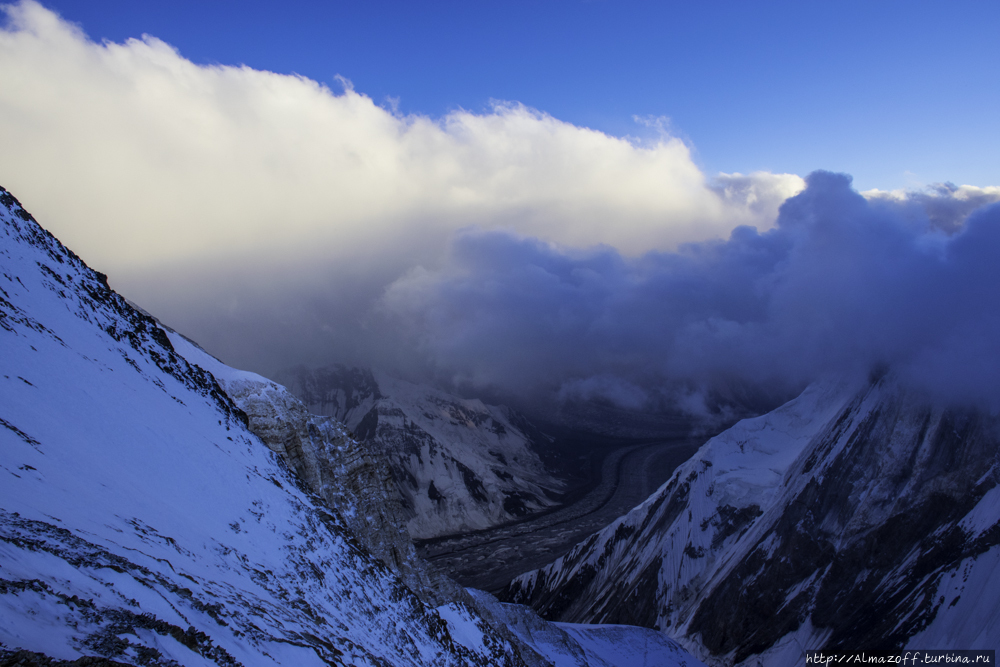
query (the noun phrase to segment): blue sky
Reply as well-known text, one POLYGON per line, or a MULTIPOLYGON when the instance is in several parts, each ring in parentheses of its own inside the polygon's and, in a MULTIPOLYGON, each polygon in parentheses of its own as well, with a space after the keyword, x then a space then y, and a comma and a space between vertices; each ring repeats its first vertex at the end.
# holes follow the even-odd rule
POLYGON ((695 161, 706 173, 767 171, 806 174, 818 168, 851 173, 858 189, 911 187, 946 181, 983 186, 999 183, 1000 89, 994 78, 1000 69, 1000 4, 993 2, 614 2, 598 1, 326 2, 162 2, 54 0, 45 4, 81 26, 92 39, 118 42, 147 33, 166 41, 195 63, 243 64, 280 73, 295 72, 335 88, 338 74, 352 81, 356 89, 383 105, 396 98, 400 111, 439 117, 458 107, 479 112, 493 99, 519 102, 567 122, 622 136, 646 136, 655 132, 633 118, 670 118, 669 129, 693 147, 695 161))

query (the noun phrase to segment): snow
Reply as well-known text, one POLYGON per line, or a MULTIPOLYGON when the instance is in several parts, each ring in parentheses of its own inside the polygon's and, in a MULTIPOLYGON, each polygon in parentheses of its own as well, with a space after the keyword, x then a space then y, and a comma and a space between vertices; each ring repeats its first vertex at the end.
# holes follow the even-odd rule
POLYGON ((911 637, 907 643, 907 649, 935 650, 958 648, 972 650, 1000 650, 1000 607, 996 604, 1000 596, 1000 546, 996 546, 976 557, 964 559, 958 567, 944 576, 938 586, 934 597, 943 600, 944 613, 939 613, 927 628, 911 637))
POLYGON ((810 619, 806 619, 795 631, 787 634, 778 640, 770 647, 757 656, 748 661, 749 665, 757 666, 764 665, 771 667, 803 667, 804 663, 803 656, 806 651, 813 650, 824 645, 832 633, 831 629, 818 629, 814 627, 810 619))
POLYGON ((557 623, 557 627, 563 630, 581 646, 590 665, 606 665, 610 667, 665 667, 669 665, 680 667, 703 667, 703 663, 697 660, 663 633, 653 630, 631 626, 613 625, 590 625, 557 623))
POLYGON ((521 418, 509 408, 484 404, 481 400, 461 398, 425 385, 408 382, 377 371, 335 367, 313 371, 289 371, 287 380, 314 413, 334 415, 390 462, 399 494, 410 514, 406 529, 416 540, 488 528, 554 505, 550 496, 562 491, 564 483, 547 471, 526 432, 521 418))
POLYGON ((177 353, 191 363, 196 365, 211 373, 215 379, 221 383, 227 383, 239 381, 245 381, 261 383, 274 387, 276 391, 287 392, 284 388, 259 374, 230 367, 189 339, 176 331, 167 328, 166 332, 172 346, 177 353))
POLYGON ((704 667, 704 665, 663 633, 651 629, 632 626, 553 623, 542 619, 529 608, 519 605, 501 603, 486 592, 469 589, 470 594, 496 618, 505 624, 523 641, 532 647, 555 667, 704 667))
POLYGON ((1000 487, 996 486, 989 490, 971 512, 961 521, 960 526, 974 536, 978 536, 1000 523, 1000 487))
POLYGON ((853 395, 853 385, 845 382, 812 385, 794 400, 767 415, 742 421, 709 441, 646 501, 541 571, 522 574, 515 582, 530 593, 543 573, 549 587, 569 581, 588 567, 599 567, 598 583, 616 576, 634 577, 656 559, 662 559, 662 572, 684 599, 674 607, 674 622, 694 600, 682 592, 692 583, 725 573, 757 540, 753 532, 729 537, 720 543, 715 543, 721 508, 727 506, 736 510, 755 507, 780 513, 781 507, 773 507, 783 482, 814 437, 843 407, 853 395), (684 492, 684 509, 657 533, 619 542, 615 536, 623 529, 637 530, 650 522, 656 526, 674 497, 684 492), (706 556, 692 559, 685 552, 700 549, 706 556), (737 539, 743 547, 732 546, 737 539))
POLYGON ((558 491, 562 484, 550 476, 531 447, 527 438, 511 421, 504 407, 484 405, 479 399, 463 399, 429 387, 408 382, 375 372, 377 384, 384 398, 379 402, 397 409, 404 414, 409 429, 415 427, 428 436, 421 444, 419 456, 410 456, 404 465, 417 482, 417 491, 412 498, 415 515, 407 525, 411 534, 417 539, 486 528, 516 518, 504 509, 504 491, 516 491, 536 499, 527 505, 535 511, 551 504, 545 493, 545 489, 558 491), (455 460, 465 466, 482 484, 485 501, 475 498, 455 460), (444 499, 432 500, 426 492, 432 482, 444 499), (503 479, 497 473, 498 468, 513 479, 503 479))
POLYGON ((484 646, 484 633, 477 623, 477 619, 473 616, 465 606, 457 603, 451 603, 437 608, 437 612, 447 624, 452 639, 473 650, 478 650, 484 646))

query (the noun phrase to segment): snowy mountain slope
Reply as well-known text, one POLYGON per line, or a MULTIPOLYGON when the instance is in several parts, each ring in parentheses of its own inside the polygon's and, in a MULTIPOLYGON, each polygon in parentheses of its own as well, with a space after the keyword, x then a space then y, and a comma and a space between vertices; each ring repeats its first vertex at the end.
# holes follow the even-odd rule
POLYGON ((551 506, 565 484, 548 472, 533 447, 542 438, 521 415, 506 407, 485 405, 481 400, 460 398, 429 387, 363 370, 336 366, 312 371, 300 367, 284 374, 280 378, 314 413, 332 416, 342 421, 381 458, 388 460, 402 505, 409 514, 408 530, 414 538, 426 538, 491 527, 551 506))
POLYGON ((556 667, 703 667, 703 663, 699 662, 678 644, 660 632, 634 626, 612 625, 584 625, 547 622, 526 606, 500 603, 486 592, 471 591, 479 607, 487 609, 525 643, 529 644, 556 667))
POLYGON ((298 480, 247 427, 247 419, 210 374, 179 356, 162 330, 109 289, 106 282, 34 222, 9 193, 0 190, 0 479, 0 648, 38 651, 60 660, 96 654, 134 665, 187 665, 467 665, 522 664, 515 649, 476 614, 455 603, 436 611, 423 602, 350 534, 344 519, 298 487, 298 480))
POLYGON ((1000 623, 1000 502, 1000 431, 998 419, 975 412, 929 407, 884 376, 859 390, 847 384, 816 385, 775 412, 740 423, 710 441, 647 501, 546 568, 519 576, 502 597, 534 606, 546 618, 580 622, 633 623, 664 630, 711 664, 801 664, 803 649, 996 648, 1000 623))
POLYGON ((168 329, 168 335, 176 351, 188 360, 211 372, 238 407, 248 414, 250 429, 287 461, 307 486, 327 501, 327 505, 339 509, 352 532, 366 548, 388 565, 421 599, 437 606, 453 634, 463 632, 477 612, 487 618, 501 637, 516 645, 522 658, 572 667, 700 667, 700 662, 659 632, 631 626, 578 626, 570 624, 552 624, 537 617, 528 607, 500 604, 486 592, 467 591, 427 566, 417 556, 388 487, 390 482, 386 465, 370 456, 363 446, 345 435, 346 427, 331 418, 308 414, 304 405, 283 387, 253 373, 230 368, 181 335, 168 329), (527 617, 534 632, 511 632, 524 625, 527 617), (548 637, 556 637, 558 641, 543 641, 548 637))
POLYGON ((405 526, 406 518, 395 492, 388 466, 349 435, 346 427, 335 419, 310 414, 302 403, 283 387, 259 375, 229 367, 180 334, 168 329, 168 335, 175 350, 187 360, 212 373, 226 393, 247 416, 249 429, 284 460, 308 489, 321 497, 328 507, 336 508, 353 534, 364 547, 400 576, 410 589, 429 604, 438 605, 458 600, 471 603, 463 588, 428 566, 417 555, 405 526))

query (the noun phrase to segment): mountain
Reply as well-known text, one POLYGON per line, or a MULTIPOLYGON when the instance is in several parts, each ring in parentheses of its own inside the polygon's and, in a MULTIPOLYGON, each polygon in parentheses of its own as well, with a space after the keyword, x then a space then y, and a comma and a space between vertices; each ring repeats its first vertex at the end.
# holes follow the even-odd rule
POLYGON ((480 607, 502 622, 518 637, 558 667, 613 667, 619 665, 623 667, 703 667, 703 663, 695 659, 677 643, 658 631, 632 626, 610 625, 581 625, 546 622, 526 606, 500 603, 493 597, 480 591, 470 591, 480 607))
POLYGON ((385 563, 370 554, 349 529, 348 506, 331 507, 322 501, 250 430, 247 416, 206 370, 185 360, 155 321, 132 308, 92 270, 38 226, 9 193, 1 191, 2 271, 0 278, 0 332, 3 352, 0 400, 0 646, 40 651, 58 660, 96 654, 127 663, 150 665, 377 664, 524 665, 517 649, 465 603, 453 602, 434 607, 420 599, 385 563))
POLYGON ((911 393, 889 374, 873 378, 861 388, 846 382, 817 384, 774 412, 741 422, 709 441, 649 499, 548 566, 515 579, 500 598, 532 606, 546 619, 585 623, 625 623, 660 629, 675 638, 708 664, 802 665, 804 649, 868 651, 905 647, 925 649, 996 649, 1000 614, 1000 418, 971 409, 936 407, 911 393))
POLYGON ((695 667, 701 664, 671 643, 651 642, 640 628, 600 629, 550 624, 523 607, 500 604, 485 593, 464 591, 416 558, 393 498, 388 468, 330 418, 313 415, 284 388, 257 375, 229 368, 178 333, 166 329, 109 288, 106 276, 90 269, 35 222, 11 194, 0 187, 0 561, 0 664, 33 666, 108 665, 178 666, 441 665, 600 667, 650 664, 695 667), (650 655, 652 662, 605 660, 611 641, 633 647, 629 657, 650 655))
POLYGON ((482 529, 514 520, 555 505, 566 484, 544 465, 536 449, 549 441, 521 414, 507 407, 487 405, 477 399, 464 399, 427 386, 415 384, 378 372, 338 365, 319 369, 294 368, 278 377, 315 414, 333 417, 345 423, 357 439, 367 445, 375 457, 388 462, 398 498, 408 517, 407 529, 414 538, 421 539, 482 529))

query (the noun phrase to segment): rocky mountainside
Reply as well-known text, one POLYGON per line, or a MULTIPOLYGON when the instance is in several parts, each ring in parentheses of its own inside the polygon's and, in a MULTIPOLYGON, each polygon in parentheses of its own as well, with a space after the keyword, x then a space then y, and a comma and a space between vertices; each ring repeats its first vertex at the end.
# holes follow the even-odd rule
MULTIPOLYGON (((0 664, 25 665, 255 666, 260 665, 444 665, 596 667, 625 666, 598 654, 609 649, 606 633, 576 626, 561 631, 522 608, 503 606, 482 593, 472 595, 428 569, 414 554, 391 497, 386 469, 335 420, 312 415, 283 388, 256 375, 231 369, 119 297, 106 281, 40 227, 11 194, 0 188, 0 523, 0 664), (539 637, 560 636, 555 645, 506 627, 511 615, 532 618, 539 637)), ((673 645, 666 645, 651 664, 700 665, 673 645)), ((619 628, 616 639, 642 653, 649 642, 639 628, 619 628)))
POLYGON ((647 501, 549 566, 516 578, 502 598, 531 605, 547 619, 591 623, 629 623, 664 630, 709 664, 802 665, 804 649, 886 650, 898 647, 996 649, 1000 613, 1000 419, 976 411, 933 407, 906 391, 888 374, 860 387, 846 383, 817 384, 775 412, 741 422, 710 441, 647 501))
POLYGON ((345 423, 374 456, 388 463, 399 502, 408 517, 407 529, 414 538, 428 538, 480 529, 507 522, 554 505, 565 483, 545 467, 535 448, 548 442, 523 416, 505 406, 490 406, 477 399, 463 399, 438 390, 363 369, 335 366, 314 370, 299 367, 278 377, 314 414, 330 416, 345 423))
POLYGON ((375 556, 397 573, 410 588, 426 602, 435 605, 457 600, 470 602, 463 588, 429 567, 418 558, 406 526, 406 517, 396 494, 390 473, 385 461, 372 455, 369 449, 350 436, 345 425, 331 417, 314 415, 284 387, 254 373, 237 370, 227 366, 182 335, 168 329, 168 336, 175 350, 189 361, 210 372, 226 393, 247 416, 249 429, 285 461, 309 490, 322 498, 327 506, 337 509, 354 536, 375 556))

